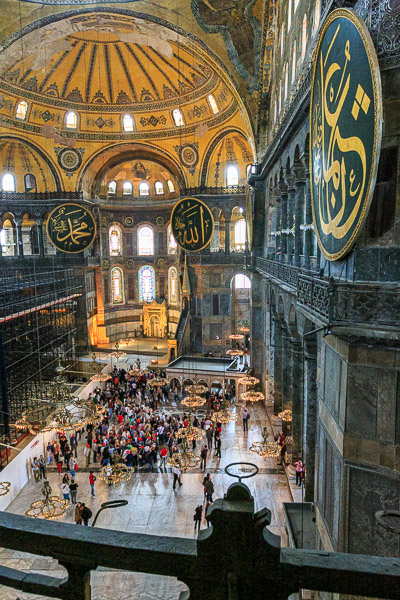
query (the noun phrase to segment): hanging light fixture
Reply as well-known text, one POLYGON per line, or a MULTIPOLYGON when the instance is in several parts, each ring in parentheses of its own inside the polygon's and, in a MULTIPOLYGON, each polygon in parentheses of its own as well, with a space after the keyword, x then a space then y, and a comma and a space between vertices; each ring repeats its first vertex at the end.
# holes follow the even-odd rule
POLYGON ((96 382, 103 383, 111 379, 111 375, 100 372, 102 371, 102 365, 98 362, 97 361, 95 353, 93 353, 92 356, 92 361, 93 361, 92 365, 94 372, 90 377, 90 380, 96 382))
POLYGON ((243 356, 243 351, 239 350, 232 349, 228 349, 225 353, 233 357, 242 356, 243 356))
POLYGON ((264 459, 278 457, 280 454, 281 449, 277 442, 269 442, 268 439, 269 436, 267 427, 263 427, 262 434, 263 442, 253 442, 249 449, 250 453, 256 454, 263 457, 264 459))
POLYGON ((229 339, 236 341, 245 339, 243 334, 231 334, 230 336, 229 334, 229 339))
POLYGON ((33 518, 43 518, 49 520, 60 518, 64 516, 69 505, 70 504, 68 500, 62 499, 58 496, 52 496, 52 489, 49 482, 46 480, 43 485, 42 492, 44 499, 31 503, 30 508, 25 512, 25 516, 33 518))
POLYGON ((190 395, 191 394, 200 395, 204 394, 207 390, 207 387, 201 384, 199 384, 199 380, 197 375, 195 375, 194 378, 194 383, 191 385, 185 387, 186 391, 188 391, 190 395))
POLYGON ((258 379, 255 377, 246 375, 238 379, 238 383, 247 386, 254 386, 259 383, 259 379, 258 379))
POLYGON ((110 485, 114 485, 116 486, 121 482, 125 482, 130 480, 132 474, 132 470, 123 463, 118 463, 116 464, 103 466, 98 476, 102 481, 106 482, 110 485))
POLYGON ((248 402, 254 403, 261 400, 264 400, 265 396, 261 392, 257 392, 253 390, 249 390, 241 395, 241 397, 245 402, 250 401, 248 402))
POLYGON ((121 350, 119 350, 119 344, 118 340, 115 344, 115 351, 111 352, 110 355, 111 358, 115 358, 117 362, 118 360, 118 359, 126 355, 127 353, 121 350))
POLYGON ((182 440, 181 446, 183 451, 176 454, 167 460, 168 465, 172 467, 177 466, 180 470, 185 471, 197 468, 201 462, 201 458, 192 452, 188 451, 188 442, 185 436, 182 440))
POLYGON ((201 428, 195 427, 193 425, 193 416, 189 414, 188 421, 188 427, 179 428, 175 434, 178 439, 185 439, 189 442, 198 441, 202 439, 205 433, 201 428))
POLYGON ((284 422, 292 422, 292 410, 290 409, 286 409, 278 414, 278 417, 284 422))
POLYGON ((202 406, 206 403, 206 399, 196 394, 190 394, 184 398, 181 402, 183 404, 189 408, 193 408, 197 407, 202 406))
POLYGON ((220 423, 226 425, 231 421, 235 421, 238 419, 238 415, 229 410, 225 397, 222 404, 222 409, 213 413, 211 420, 216 423, 220 423))
POLYGON ((242 333, 248 333, 250 332, 250 328, 247 326, 243 326, 239 328, 238 327, 238 331, 242 333))

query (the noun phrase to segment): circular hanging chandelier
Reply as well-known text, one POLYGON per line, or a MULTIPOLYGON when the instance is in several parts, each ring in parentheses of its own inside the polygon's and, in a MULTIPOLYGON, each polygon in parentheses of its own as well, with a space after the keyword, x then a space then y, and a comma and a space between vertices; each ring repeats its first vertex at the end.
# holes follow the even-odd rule
POLYGON ((166 378, 162 377, 156 377, 152 379, 149 379, 147 382, 147 386, 150 388, 158 387, 160 386, 164 386, 168 381, 166 378))
POLYGON ((3 496, 8 494, 10 490, 11 484, 10 482, 0 482, 0 496, 3 496))
POLYGON ((226 400, 224 398, 222 405, 222 409, 213 413, 211 420, 216 423, 220 423, 223 425, 227 425, 231 421, 237 421, 238 417, 237 413, 233 414, 231 410, 229 410, 226 400))
POLYGON ((195 383, 193 384, 185 387, 186 391, 190 394, 196 395, 200 395, 204 394, 207 390, 207 387, 201 384, 195 383))
POLYGON ((103 466, 98 476, 102 481, 106 482, 110 485, 114 485, 116 486, 121 482, 125 482, 130 480, 132 474, 132 470, 123 463, 118 463, 116 464, 103 466))
POLYGON ((115 351, 111 352, 110 355, 111 358, 115 358, 117 360, 122 357, 126 355, 127 353, 121 350, 119 350, 119 344, 118 340, 115 344, 115 351))
POLYGON ((267 427, 263 427, 262 434, 263 442, 253 442, 249 449, 250 453, 256 454, 264 458, 264 460, 268 458, 277 458, 280 454, 281 448, 277 442, 269 442, 268 439, 269 436, 267 427))
POLYGON ((139 358, 137 358, 135 364, 136 365, 135 368, 129 370, 129 374, 137 377, 141 376, 147 373, 148 370, 146 368, 142 368, 141 366, 141 362, 139 358))
POLYGON ((278 417, 284 422, 292 422, 292 410, 290 409, 286 409, 278 414, 278 417))
POLYGON ((247 386, 253 386, 259 383, 260 380, 255 377, 246 375, 238 379, 238 383, 247 386))
POLYGON ((180 470, 185 471, 197 468, 201 462, 201 458, 192 452, 188 451, 188 443, 186 438, 183 438, 181 446, 183 447, 182 452, 177 453, 172 457, 167 460, 168 465, 172 467, 177 466, 180 470))
POLYGON ((102 366, 101 364, 97 362, 95 353, 93 353, 92 356, 93 363, 92 366, 94 371, 93 375, 90 376, 90 380, 96 382, 103 383, 111 379, 111 375, 109 374, 102 373, 102 366))
POLYGON ((245 339, 243 334, 230 334, 229 337, 229 339, 236 341, 245 339))
POLYGON ((185 439, 189 442, 197 441, 203 438, 205 432, 200 428, 193 426, 193 416, 189 414, 188 421, 188 427, 179 428, 175 434, 178 439, 185 439))
POLYGON ((238 331, 242 333, 248 333, 250 332, 250 328, 247 326, 243 326, 238 328, 238 331))
POLYGON ((225 353, 233 357, 242 356, 243 356, 243 351, 231 349, 228 349, 225 353))
POLYGON ((69 501, 62 499, 58 496, 52 496, 52 489, 48 481, 46 480, 43 485, 42 492, 44 499, 31 503, 30 508, 25 512, 25 516, 33 518, 43 518, 49 520, 60 518, 64 516, 69 505, 69 501))
POLYGON ((201 397, 201 396, 195 394, 191 394, 182 399, 181 403, 188 407, 189 408, 193 408, 197 407, 202 406, 206 403, 206 399, 201 397))
POLYGON ((246 402, 248 401, 254 403, 261 400, 264 400, 265 396, 261 392, 257 392, 253 390, 249 390, 241 395, 241 398, 246 402))

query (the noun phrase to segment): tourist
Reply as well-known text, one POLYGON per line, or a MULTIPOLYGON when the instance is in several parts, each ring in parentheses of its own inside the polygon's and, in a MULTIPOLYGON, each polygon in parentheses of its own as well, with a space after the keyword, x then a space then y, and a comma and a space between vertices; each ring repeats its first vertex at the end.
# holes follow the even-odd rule
POLYGON ((63 473, 63 465, 61 457, 58 454, 57 457, 56 462, 57 468, 57 472, 59 476, 63 473))
POLYGON ((82 503, 82 517, 84 524, 84 526, 88 526, 88 522, 89 520, 92 516, 92 511, 87 507, 86 507, 85 503, 82 503))
POLYGON ((70 485, 69 483, 69 488, 71 496, 71 500, 73 504, 76 504, 77 492, 78 485, 75 481, 75 479, 72 479, 70 485))
POLYGON ((47 452, 47 465, 49 465, 52 461, 54 457, 55 453, 54 447, 51 443, 50 441, 49 441, 46 448, 47 452))
POLYGON ((68 463, 68 470, 73 478, 76 468, 77 463, 76 462, 72 455, 71 456, 68 463))
POLYGON ((43 455, 40 455, 38 462, 40 471, 40 479, 47 479, 46 472, 46 464, 43 455))
POLYGON ((203 480, 203 484, 206 497, 206 501, 212 503, 213 501, 212 496, 214 492, 214 487, 213 483, 211 479, 210 473, 207 473, 206 477, 203 480))
POLYGON ((160 468, 166 468, 167 453, 168 453, 167 449, 165 445, 164 444, 160 452, 161 461, 160 464, 160 468))
POLYGON ((193 519, 194 519, 194 530, 198 529, 200 532, 200 530, 202 515, 203 508, 201 504, 196 507, 193 519))
POLYGON ((294 465, 296 469, 296 485, 300 487, 301 487, 302 479, 303 468, 303 464, 301 460, 298 460, 294 465))
POLYGON ((211 503, 209 502, 207 502, 205 509, 205 517, 207 524, 207 528, 211 527, 211 523, 210 520, 209 515, 211 508, 211 503))
POLYGON ((212 424, 210 421, 210 424, 207 428, 207 419, 206 421, 206 435, 208 447, 211 451, 212 449, 213 443, 214 429, 212 424))
POLYGON ((206 470, 206 464, 207 460, 208 448, 206 445, 203 445, 200 452, 201 461, 200 466, 200 470, 206 470))
POLYGON ((64 500, 70 500, 70 498, 69 494, 70 488, 68 483, 62 483, 61 485, 61 489, 63 496, 64 500))
POLYGON ((179 468, 179 463, 175 463, 173 467, 172 466, 173 480, 173 490, 175 490, 177 481, 179 482, 179 486, 182 486, 181 477, 181 471, 179 468))
POLYGON ((92 498, 94 498, 96 497, 94 491, 94 489, 96 478, 93 472, 94 471, 90 471, 89 478, 89 482, 91 489, 91 494, 92 498))
POLYGON ((216 438, 216 448, 215 457, 221 458, 221 439, 219 434, 216 438))
POLYGON ((246 407, 243 409, 242 410, 243 429, 244 432, 248 431, 248 421, 250 418, 250 414, 246 407))
MULTIPOLYGON (((86 458, 86 467, 89 467, 90 463, 91 455, 91 449, 89 444, 86 444, 84 451, 84 455, 86 458)), ((96 462, 95 460, 94 462, 96 462)))
POLYGON ((37 457, 34 457, 32 462, 31 465, 32 470, 34 475, 35 482, 37 482, 41 479, 40 472, 40 468, 39 463, 37 457))
POLYGON ((79 502, 78 502, 75 507, 75 514, 74 512, 75 523, 78 525, 82 525, 82 515, 83 507, 81 503, 79 502))

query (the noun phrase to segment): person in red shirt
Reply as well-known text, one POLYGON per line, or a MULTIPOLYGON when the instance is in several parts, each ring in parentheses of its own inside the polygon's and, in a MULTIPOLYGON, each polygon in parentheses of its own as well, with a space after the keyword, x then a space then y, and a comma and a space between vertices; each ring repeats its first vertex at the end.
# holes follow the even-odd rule
POLYGON ((168 451, 165 445, 164 444, 160 452, 161 461, 160 466, 161 469, 164 466, 166 469, 166 459, 168 451))
POLYGON ((93 471, 90 471, 89 477, 89 481, 91 489, 91 495, 94 499, 96 497, 94 491, 94 486, 96 479, 96 478, 94 475, 93 471))

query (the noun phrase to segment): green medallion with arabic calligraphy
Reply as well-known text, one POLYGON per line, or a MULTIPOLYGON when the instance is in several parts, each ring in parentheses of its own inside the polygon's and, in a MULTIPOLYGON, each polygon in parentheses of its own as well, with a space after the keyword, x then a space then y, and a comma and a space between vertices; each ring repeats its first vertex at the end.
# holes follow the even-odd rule
POLYGON ((211 211, 206 204, 195 198, 188 197, 180 200, 176 203, 172 211, 171 218, 171 229, 174 237, 178 245, 183 249, 189 252, 195 252, 201 250, 210 244, 213 235, 214 227, 214 220, 211 211))
POLYGON ((367 216, 374 189, 380 149, 382 124, 382 109, 381 86, 378 62, 372 40, 364 23, 354 12, 346 9, 338 9, 329 15, 321 31, 316 52, 313 74, 310 111, 310 181, 314 228, 322 251, 329 260, 339 260, 350 250, 367 216))
POLYGON ((84 207, 75 203, 64 203, 53 210, 49 216, 47 223, 47 235, 52 244, 59 250, 66 253, 78 253, 90 247, 94 240, 96 235, 96 225, 92 213, 84 207))

